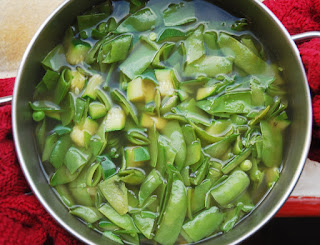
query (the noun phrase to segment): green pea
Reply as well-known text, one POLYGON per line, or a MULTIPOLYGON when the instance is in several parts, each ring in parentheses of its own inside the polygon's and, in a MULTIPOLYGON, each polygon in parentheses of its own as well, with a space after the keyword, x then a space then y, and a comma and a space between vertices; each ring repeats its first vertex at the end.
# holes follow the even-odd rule
POLYGON ((240 166, 241 170, 245 171, 249 171, 252 167, 252 162, 250 160, 246 160, 244 161, 240 164, 240 166))
POLYGON ((152 31, 149 35, 149 39, 152 41, 155 41, 157 38, 157 34, 153 32, 152 31))
POLYGON ((34 112, 33 112, 32 116, 34 121, 38 122, 43 120, 45 117, 45 113, 42 111, 36 111, 34 112))

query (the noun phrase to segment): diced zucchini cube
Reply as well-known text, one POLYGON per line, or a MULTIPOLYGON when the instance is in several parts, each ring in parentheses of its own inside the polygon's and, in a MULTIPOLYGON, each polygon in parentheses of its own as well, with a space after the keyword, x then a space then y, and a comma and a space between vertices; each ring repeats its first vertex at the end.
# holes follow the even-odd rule
POLYGON ((93 120, 89 118, 86 118, 84 122, 81 124, 76 124, 73 128, 72 133, 71 131, 70 136, 72 140, 77 146, 82 147, 87 147, 90 140, 90 137, 95 134, 98 128, 98 123, 93 120))
POLYGON ((163 129, 166 125, 167 124, 167 120, 163 119, 163 118, 151 116, 145 113, 143 113, 140 122, 141 126, 147 128, 151 128, 155 123, 156 128, 159 130, 163 129))
POLYGON ((108 132, 120 130, 124 128, 126 120, 126 116, 124 111, 120 106, 116 106, 112 108, 111 108, 108 113, 105 122, 105 131, 108 132))
POLYGON ((176 88, 176 81, 177 81, 173 70, 168 69, 164 69, 162 70, 155 70, 155 76, 159 83, 159 87, 160 93, 162 97, 167 96, 169 96, 173 94, 176 88))
POLYGON ((132 101, 133 102, 143 102, 148 103, 154 100, 155 88, 155 84, 151 81, 147 80, 143 80, 143 79, 139 77, 129 82, 127 90, 127 94, 128 100, 132 101))
POLYGON ((91 77, 83 94, 82 97, 88 97, 94 100, 95 100, 97 95, 96 94, 96 88, 100 86, 102 84, 103 80, 102 76, 97 74, 96 74, 91 77))
POLYGON ((143 81, 140 77, 138 78, 137 78, 128 83, 127 94, 128 101, 129 100, 133 102, 143 102, 145 98, 143 86, 143 81))
POLYGON ((91 47, 89 43, 83 42, 79 40, 75 39, 73 39, 67 50, 66 55, 66 59, 68 63, 72 65, 76 65, 84 61, 91 47))
POLYGON ((73 128, 72 133, 71 131, 70 136, 72 140, 76 145, 80 147, 84 147, 85 146, 84 135, 84 134, 81 127, 79 126, 81 125, 75 125, 73 128))
POLYGON ((134 146, 132 147, 126 147, 125 150, 125 156, 127 167, 139 167, 143 166, 146 161, 150 160, 150 155, 149 151, 147 147, 138 146, 134 146))
POLYGON ((77 95, 82 91, 85 85, 86 78, 81 73, 76 70, 75 69, 72 73, 73 79, 71 81, 71 85, 70 90, 76 94, 77 95))
POLYGON ((95 102, 97 101, 90 103, 89 108, 89 114, 92 119, 97 119, 102 117, 106 115, 107 114, 107 110, 105 105, 99 102, 95 102))
POLYGON ((88 117, 87 117, 84 122, 83 127, 82 125, 83 130, 88 132, 92 135, 94 135, 96 133, 99 126, 97 122, 93 120, 88 117))

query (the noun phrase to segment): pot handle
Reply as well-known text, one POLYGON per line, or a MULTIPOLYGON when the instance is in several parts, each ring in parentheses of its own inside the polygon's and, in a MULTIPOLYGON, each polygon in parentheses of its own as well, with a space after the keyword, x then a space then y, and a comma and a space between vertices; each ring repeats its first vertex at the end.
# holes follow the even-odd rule
POLYGON ((310 32, 306 32, 294 35, 291 36, 291 37, 295 43, 300 43, 308 40, 314 38, 320 38, 320 31, 312 31, 310 32))
POLYGON ((12 99, 12 96, 7 96, 3 97, 0 97, 0 105, 7 104, 7 103, 11 103, 12 99))

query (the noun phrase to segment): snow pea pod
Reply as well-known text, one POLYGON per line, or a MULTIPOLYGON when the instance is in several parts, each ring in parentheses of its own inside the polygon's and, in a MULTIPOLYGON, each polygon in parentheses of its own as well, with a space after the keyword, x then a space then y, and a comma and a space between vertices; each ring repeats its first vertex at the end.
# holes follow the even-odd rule
POLYGON ((55 188, 64 204, 69 208, 75 205, 75 203, 74 199, 70 193, 71 192, 67 189, 66 185, 56 185, 55 188))
POLYGON ((196 102, 194 99, 189 99, 191 100, 186 100, 180 104, 175 108, 174 112, 179 115, 181 114, 182 115, 187 119, 195 123, 197 123, 201 124, 205 126, 209 126, 211 125, 211 121, 207 113, 206 113, 197 107, 196 102))
POLYGON ((258 74, 262 72, 264 72, 267 67, 266 63, 247 47, 243 44, 234 38, 229 35, 221 32, 218 38, 218 44, 221 49, 221 50, 223 54, 228 56, 229 55, 234 57, 234 63, 239 67, 249 74, 258 74))
POLYGON ((240 212, 241 212, 244 205, 241 203, 239 203, 235 208, 227 212, 226 211, 225 219, 222 225, 221 226, 221 230, 225 232, 227 232, 231 230, 234 226, 235 224, 238 220, 240 216, 240 212))
POLYGON ((184 166, 188 166, 193 164, 199 161, 201 156, 201 143, 199 139, 197 139, 194 131, 191 125, 187 124, 183 126, 182 125, 182 130, 186 144, 186 148, 187 152, 186 159, 184 166))
POLYGON ((74 95, 70 92, 69 92, 64 99, 61 104, 62 111, 61 112, 61 122, 63 126, 65 126, 71 123, 75 115, 75 100, 74 95))
POLYGON ((87 185, 91 187, 96 186, 99 182, 102 176, 102 168, 100 164, 98 163, 97 163, 93 165, 88 169, 87 176, 87 185))
POLYGON ((177 26, 187 24, 196 21, 195 12, 195 10, 192 2, 180 2, 182 3, 174 4, 170 4, 167 9, 164 10, 163 13, 164 22, 165 26, 177 26))
MULTIPOLYGON (((150 152, 150 163, 151 167, 155 168, 157 164, 158 154, 158 131, 157 133, 155 124, 149 129, 148 134, 148 135, 150 142, 149 146, 150 152)), ((161 174, 161 171, 160 172, 161 174)))
POLYGON ((142 206, 145 201, 156 189, 163 181, 162 182, 161 175, 154 169, 153 169, 146 178, 142 184, 140 188, 138 197, 140 206, 142 206))
POLYGON ((181 174, 183 182, 184 182, 185 186, 190 186, 190 179, 189 172, 190 168, 191 167, 187 166, 185 167, 181 170, 181 174))
POLYGON ((214 143, 222 140, 225 137, 215 136, 210 134, 203 129, 192 122, 190 122, 190 123, 194 129, 197 134, 200 139, 201 137, 201 140, 206 141, 210 143, 214 143))
MULTIPOLYGON (((168 150, 168 148, 164 142, 161 142, 161 140, 159 140, 157 143, 158 152, 157 153, 156 168, 162 176, 164 176, 166 169, 167 163, 166 154, 166 150, 168 154, 173 153, 172 155, 174 155, 173 158, 172 163, 173 161, 175 156, 175 152, 172 152, 170 148, 168 150)), ((160 137, 158 138, 161 139, 160 137)))
POLYGON ((280 173, 279 172, 279 168, 277 167, 272 167, 274 168, 269 168, 265 170, 267 184, 270 189, 275 183, 276 183, 279 178, 280 173))
POLYGON ((167 42, 163 44, 158 51, 153 60, 152 63, 153 66, 158 68, 162 68, 166 67, 162 64, 161 60, 166 60, 174 47, 175 47, 175 44, 173 43, 169 43, 167 42))
POLYGON ((89 168, 89 166, 85 166, 81 169, 83 169, 78 177, 73 181, 68 184, 68 187, 70 192, 74 198, 77 204, 79 204, 85 206, 92 207, 94 206, 94 202, 93 198, 96 194, 96 188, 91 188, 87 186, 87 171, 89 168))
POLYGON ((182 228, 182 234, 187 241, 191 243, 192 242, 196 242, 208 236, 214 232, 217 231, 224 218, 224 213, 220 212, 218 208, 214 206, 209 209, 204 211, 199 214, 192 220, 184 224, 182 228))
POLYGON ((43 111, 56 112, 60 112, 61 110, 61 108, 56 104, 50 101, 44 100, 40 100, 42 101, 35 101, 32 103, 30 102, 29 104, 32 109, 32 110, 37 111, 43 111))
POLYGON ((130 129, 129 129, 127 133, 127 137, 128 141, 134 144, 139 145, 149 145, 150 143, 150 141, 148 137, 143 130, 139 129, 132 128, 130 129))
POLYGON ((192 63, 187 65, 184 72, 186 76, 195 77, 202 76, 200 75, 205 75, 210 77, 214 77, 219 74, 222 73, 227 74, 231 72, 232 72, 233 66, 233 58, 229 56, 228 57, 209 55, 205 56, 203 56, 197 60, 192 63))
POLYGON ((141 42, 136 46, 128 57, 119 67, 122 72, 128 77, 132 80, 136 77, 142 74, 149 66, 152 62, 158 50, 154 48, 149 44, 143 41, 139 41, 141 42))
POLYGON ((83 99, 78 97, 75 102, 75 109, 74 122, 78 124, 83 117, 85 113, 84 113, 86 109, 86 108, 88 105, 87 101, 83 99))
POLYGON ((101 21, 107 18, 108 16, 108 14, 102 13, 98 13, 94 14, 86 15, 77 16, 77 20, 78 26, 80 32, 85 30, 96 25, 97 24, 101 21))
POLYGON ((42 159, 41 157, 42 162, 50 160, 49 159, 53 149, 59 138, 57 134, 55 133, 51 134, 46 138, 44 145, 44 148, 42 152, 42 159))
POLYGON ((187 190, 187 215, 188 219, 192 220, 193 218, 191 206, 191 202, 193 193, 193 189, 190 187, 188 187, 187 190))
POLYGON ((271 167, 280 166, 282 159, 283 144, 282 131, 269 122, 267 121, 261 121, 260 124, 262 136, 262 160, 264 164, 268 167, 271 167))
POLYGON ((79 170, 72 174, 70 172, 67 168, 66 166, 62 165, 53 175, 50 180, 50 185, 54 187, 55 186, 65 184, 70 182, 76 179, 81 172, 82 168, 79 169, 79 170))
POLYGON ((127 213, 128 211, 128 198, 127 189, 124 183, 123 183, 118 175, 109 178, 105 180, 98 185, 100 190, 103 195, 107 200, 109 203, 116 211, 119 215, 123 215, 127 213))
POLYGON ((154 238, 158 243, 165 245, 169 245, 174 244, 180 233, 187 210, 187 196, 186 189, 182 181, 181 181, 178 173, 173 173, 173 180, 169 198, 162 219, 160 223, 157 231, 154 238))
POLYGON ((251 112, 253 107, 252 106, 252 96, 251 91, 243 91, 245 92, 241 92, 227 93, 222 95, 209 101, 210 102, 209 106, 202 107, 200 102, 198 102, 199 107, 204 110, 208 113, 212 115, 214 115, 218 113, 241 114, 245 114, 251 112))
POLYGON ((151 235, 154 226, 155 218, 149 217, 144 217, 142 213, 143 212, 136 214, 132 215, 133 220, 138 229, 140 230, 143 235, 149 239, 153 238, 152 237, 152 233, 151 235))
POLYGON ((190 178, 190 182, 194 185, 199 185, 203 180, 207 174, 208 172, 209 162, 209 158, 205 156, 202 164, 198 170, 194 173, 193 177, 190 178))
POLYGON ((79 168, 83 166, 89 161, 91 157, 91 153, 75 147, 71 146, 67 151, 64 158, 64 163, 66 167, 67 167, 71 174, 75 173, 79 168))
POLYGON ((46 133, 47 128, 47 124, 46 119, 44 119, 40 122, 39 122, 37 126, 35 131, 36 135, 37 142, 41 151, 43 151, 44 147, 45 147, 45 143, 47 135, 47 131, 46 133))
POLYGON ((210 180, 208 179, 206 179, 199 185, 195 187, 193 194, 191 203, 191 207, 192 213, 196 213, 205 208, 205 200, 206 194, 209 190, 212 184, 210 180))
POLYGON ((105 148, 107 144, 107 142, 105 130, 105 123, 102 123, 99 127, 95 135, 94 135, 90 138, 89 145, 89 149, 92 153, 93 156, 96 156, 102 153, 102 152, 105 148))
POLYGON ((126 169, 128 170, 123 170, 119 171, 119 176, 122 181, 128 184, 135 185, 139 185, 143 182, 145 178, 145 174, 144 171, 137 169, 126 169))
POLYGON ((140 32, 145 31, 150 29, 155 25, 157 20, 157 16, 152 9, 148 8, 144 8, 131 15, 120 24, 114 32, 116 33, 133 32, 140 32))
POLYGON ((99 227, 103 229, 104 230, 112 231, 116 230, 121 229, 121 228, 114 224, 110 221, 106 219, 100 219, 99 224, 98 222, 99 227))
POLYGON ((137 112, 135 107, 134 106, 126 97, 119 89, 114 89, 111 93, 112 97, 117 101, 122 103, 125 107, 127 111, 131 116, 135 123, 138 124, 137 112))
POLYGON ((223 167, 221 171, 225 174, 227 174, 233 170, 235 168, 249 157, 252 152, 252 148, 250 147, 249 147, 240 154, 236 156, 229 162, 223 167))
POLYGON ((203 35, 204 27, 205 26, 201 25, 186 39, 185 43, 186 51, 186 60, 187 64, 190 64, 202 57, 205 53, 204 42, 203 35))
POLYGON ((116 230, 113 232, 117 235, 119 235, 124 243, 134 245, 139 245, 140 243, 139 237, 137 233, 135 232, 130 231, 126 230, 116 230))
POLYGON ((121 239, 121 238, 114 234, 110 231, 105 231, 101 234, 109 239, 114 242, 118 244, 124 244, 121 239))
POLYGON ((70 208, 72 209, 68 212, 82 219, 88 223, 93 223, 97 221, 103 217, 103 216, 96 208, 92 207, 81 206, 77 205, 77 206, 70 208))
POLYGON ((169 138, 171 142, 171 146, 176 150, 175 163, 177 169, 180 170, 183 168, 186 157, 186 144, 184 140, 182 131, 180 125, 178 121, 169 121, 164 129, 162 129, 162 132, 164 136, 168 137, 169 138))
POLYGON ((62 44, 58 44, 52 51, 51 50, 41 63, 43 67, 47 70, 48 69, 55 71, 59 71, 61 68, 67 64, 64 48, 62 44))
POLYGON ((71 144, 71 140, 69 135, 64 135, 58 140, 52 150, 49 160, 50 163, 57 169, 61 167, 63 165, 65 156, 71 144))
POLYGON ((118 226, 125 230, 133 232, 139 232, 137 228, 135 226, 131 217, 127 214, 120 215, 119 213, 108 204, 104 203, 99 209, 99 211, 111 221, 118 226))
POLYGON ((237 138, 240 135, 238 134, 233 134, 229 136, 228 136, 221 140, 215 143, 209 145, 204 148, 204 152, 208 154, 212 157, 215 158, 220 158, 226 153, 228 149, 231 145, 237 138))
POLYGON ((238 171, 233 172, 228 178, 215 188, 211 191, 211 194, 214 199, 219 205, 224 206, 230 203, 236 199, 242 193, 247 189, 250 183, 250 181, 248 175, 244 172, 240 170, 236 170, 238 171))
POLYGON ((159 42, 170 40, 175 39, 173 40, 184 39, 188 35, 187 33, 180 30, 181 29, 171 28, 165 28, 158 36, 158 37, 156 41, 159 42))
POLYGON ((106 63, 108 64, 116 62, 125 60, 128 54, 128 52, 132 42, 132 35, 120 35, 111 40, 106 43, 103 43, 100 49, 99 55, 99 59, 102 63, 106 63))
POLYGON ((45 74, 40 82, 36 87, 35 92, 35 97, 41 96, 47 92, 50 91, 52 91, 55 87, 58 81, 60 76, 59 73, 51 70, 47 70, 45 74))
POLYGON ((100 87, 97 87, 95 90, 95 92, 97 96, 98 99, 104 104, 107 111, 109 111, 111 108, 113 104, 111 99, 109 95, 100 87))
POLYGON ((217 34, 215 31, 207 31, 209 32, 205 32, 204 35, 203 34, 205 44, 208 50, 208 54, 211 55, 220 55, 221 51, 220 53, 219 48, 217 42, 218 35, 217 34))
POLYGON ((56 104, 60 104, 60 103, 69 91, 71 85, 71 81, 73 77, 72 73, 70 69, 64 69, 61 74, 57 84, 57 86, 54 93, 54 101, 56 104))

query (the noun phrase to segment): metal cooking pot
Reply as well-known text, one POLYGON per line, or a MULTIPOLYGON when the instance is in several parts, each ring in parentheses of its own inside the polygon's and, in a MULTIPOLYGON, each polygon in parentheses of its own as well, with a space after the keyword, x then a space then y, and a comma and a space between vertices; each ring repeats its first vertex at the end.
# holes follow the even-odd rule
MULTIPOLYGON (((253 23, 252 30, 263 43, 284 69, 283 73, 289 86, 289 116, 292 121, 284 146, 285 146, 283 168, 279 180, 272 190, 250 215, 238 224, 234 229, 227 233, 205 241, 204 244, 234 244, 244 240, 264 225, 268 220, 272 218, 287 199, 296 184, 303 169, 311 141, 312 111, 310 94, 306 77, 298 50, 289 34, 276 17, 262 4, 258 1, 250 0, 218 0, 214 2, 231 13, 248 18, 253 23)), ((89 228, 68 212, 53 189, 49 185, 47 179, 43 171, 35 138, 31 111, 28 104, 32 97, 35 86, 41 79, 43 72, 40 62, 53 47, 61 41, 67 25, 72 24, 77 16, 92 5, 101 1, 97 0, 71 0, 63 3, 43 24, 30 43, 23 57, 15 85, 12 106, 12 118, 14 138, 17 153, 22 169, 34 193, 49 213, 67 230, 76 237, 88 244, 94 244, 111 243, 107 239, 89 228)), ((295 39, 302 39, 306 36, 297 35, 295 39)), ((316 32, 312 35, 320 36, 316 32)))

